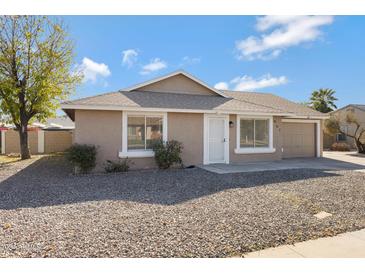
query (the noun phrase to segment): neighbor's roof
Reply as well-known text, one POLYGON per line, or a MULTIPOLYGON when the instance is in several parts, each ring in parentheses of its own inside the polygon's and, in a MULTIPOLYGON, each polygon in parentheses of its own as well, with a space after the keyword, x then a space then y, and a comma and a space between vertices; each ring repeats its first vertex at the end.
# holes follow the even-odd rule
POLYGON ((195 95, 159 92, 139 91, 118 91, 99 95, 65 102, 61 105, 63 109, 111 109, 115 110, 132 109, 178 109, 182 111, 187 110, 191 111, 195 110, 204 111, 220 111, 242 113, 256 113, 301 116, 321 117, 326 115, 299 104, 287 100, 278 96, 266 93, 248 92, 220 91, 226 95, 226 98, 219 96, 195 95))
POLYGON ((353 106, 364 111, 365 111, 365 105, 359 104, 352 104, 349 106, 353 106))
MULTIPOLYGON (((61 129, 67 130, 76 128, 75 127, 74 123, 68 116, 64 115, 63 116, 59 116, 54 118, 49 118, 45 121, 47 122, 42 122, 36 121, 30 124, 29 127, 36 127, 41 128, 45 130, 51 130, 56 129, 63 130, 61 129)), ((14 124, 2 124, 1 126, 5 128, 15 128, 14 124)))
POLYGON ((37 122, 35 122, 31 125, 35 126, 38 126, 44 129, 74 129, 74 122, 67 116, 57 116, 59 117, 49 118, 47 119, 45 123, 37 122))
POLYGON ((341 110, 345 109, 349 107, 354 107, 363 111, 365 111, 365 105, 361 104, 349 104, 341 108, 335 110, 330 113, 334 113, 341 110))

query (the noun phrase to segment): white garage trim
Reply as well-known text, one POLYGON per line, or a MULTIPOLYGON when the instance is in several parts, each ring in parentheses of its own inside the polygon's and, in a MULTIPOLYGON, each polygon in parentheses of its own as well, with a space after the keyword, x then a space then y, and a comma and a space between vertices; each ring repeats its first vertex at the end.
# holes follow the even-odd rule
POLYGON ((320 147, 321 143, 320 139, 321 137, 320 124, 320 120, 313 120, 295 119, 282 119, 282 122, 289 123, 311 123, 316 124, 316 157, 320 157, 320 147))
POLYGON ((5 148, 6 150, 6 142, 5 144, 6 140, 5 135, 6 131, 4 130, 2 131, 1 132, 1 154, 5 154, 6 153, 5 148))
POLYGON ((44 131, 39 129, 37 135, 38 133, 38 153, 44 153, 45 139, 45 135, 44 131))

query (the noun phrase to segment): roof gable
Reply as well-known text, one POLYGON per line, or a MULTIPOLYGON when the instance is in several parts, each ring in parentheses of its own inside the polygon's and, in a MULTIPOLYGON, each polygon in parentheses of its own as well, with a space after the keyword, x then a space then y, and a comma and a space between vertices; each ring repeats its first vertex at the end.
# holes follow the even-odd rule
POLYGON ((351 104, 347 105, 341 108, 337 109, 331 112, 334 113, 344 111, 344 110, 347 111, 351 109, 355 109, 354 108, 359 110, 363 112, 365 112, 365 105, 357 104, 351 104))
POLYGON ((215 96, 226 97, 225 94, 209 86, 200 80, 184 71, 180 70, 170 74, 136 85, 125 90, 128 91, 146 91, 166 93, 182 94, 197 95, 202 95, 215 96))

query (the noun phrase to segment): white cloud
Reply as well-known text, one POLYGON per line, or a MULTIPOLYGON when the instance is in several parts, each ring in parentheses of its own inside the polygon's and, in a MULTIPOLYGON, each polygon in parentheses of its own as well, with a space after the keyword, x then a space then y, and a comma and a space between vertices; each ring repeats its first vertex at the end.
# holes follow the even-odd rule
POLYGON ((149 74, 156 71, 163 69, 167 67, 167 63, 158 58, 155 58, 151 60, 150 63, 147 64, 143 66, 141 72, 140 70, 140 74, 144 75, 149 74))
POLYGON ((81 64, 77 66, 77 70, 84 76, 83 81, 84 82, 90 81, 93 83, 95 83, 98 77, 108 77, 111 73, 107 65, 103 63, 98 63, 86 57, 84 57, 81 64))
POLYGON ((288 81, 286 77, 284 76, 277 77, 273 77, 269 74, 267 74, 257 79, 255 79, 249 76, 245 75, 241 77, 237 77, 232 80, 231 83, 235 85, 234 90, 239 91, 260 89, 272 86, 276 86, 286 84, 288 81))
POLYGON ((282 85, 287 83, 288 79, 284 76, 277 77, 273 77, 269 74, 267 74, 255 79, 247 75, 241 76, 236 77, 232 79, 229 83, 225 82, 220 82, 215 85, 215 88, 225 90, 229 89, 230 85, 233 90, 238 91, 250 91, 258 89, 262 89, 268 87, 282 85))
POLYGON ((123 54, 122 61, 123 65, 125 65, 129 67, 131 67, 135 64, 137 60, 138 54, 137 50, 133 49, 129 49, 122 51, 122 56, 123 54))
POLYGON ((258 17, 257 20, 256 29, 259 31, 265 31, 277 25, 283 25, 288 24, 299 19, 301 17, 306 17, 304 16, 297 16, 293 15, 285 16, 279 15, 281 16, 266 16, 258 17))
POLYGON ((249 36, 248 38, 236 42, 236 48, 238 52, 238 58, 250 60, 259 59, 265 60, 275 58, 281 54, 281 52, 287 48, 308 42, 314 41, 323 35, 319 27, 333 23, 333 16, 265 16, 257 18, 256 28, 259 32, 270 31, 270 32, 256 36, 249 36))
POLYGON ((219 90, 228 90, 229 88, 229 87, 228 83, 224 82, 217 82, 219 83, 215 84, 214 88, 218 89, 219 90))
POLYGON ((193 65, 197 64, 201 62, 201 58, 197 57, 184 56, 182 59, 182 61, 180 65, 181 66, 189 65, 193 65))

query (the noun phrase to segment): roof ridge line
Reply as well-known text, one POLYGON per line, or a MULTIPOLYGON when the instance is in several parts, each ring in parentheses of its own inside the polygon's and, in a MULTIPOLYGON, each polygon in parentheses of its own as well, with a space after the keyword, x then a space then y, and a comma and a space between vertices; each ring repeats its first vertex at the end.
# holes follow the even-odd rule
POLYGON ((191 96, 207 97, 211 97, 223 99, 235 99, 231 97, 216 96, 214 95, 195 94, 184 93, 172 92, 155 91, 141 90, 135 90, 131 91, 121 90, 119 92, 123 94, 124 93, 131 93, 135 92, 142 93, 144 92, 162 94, 174 95, 191 96))

